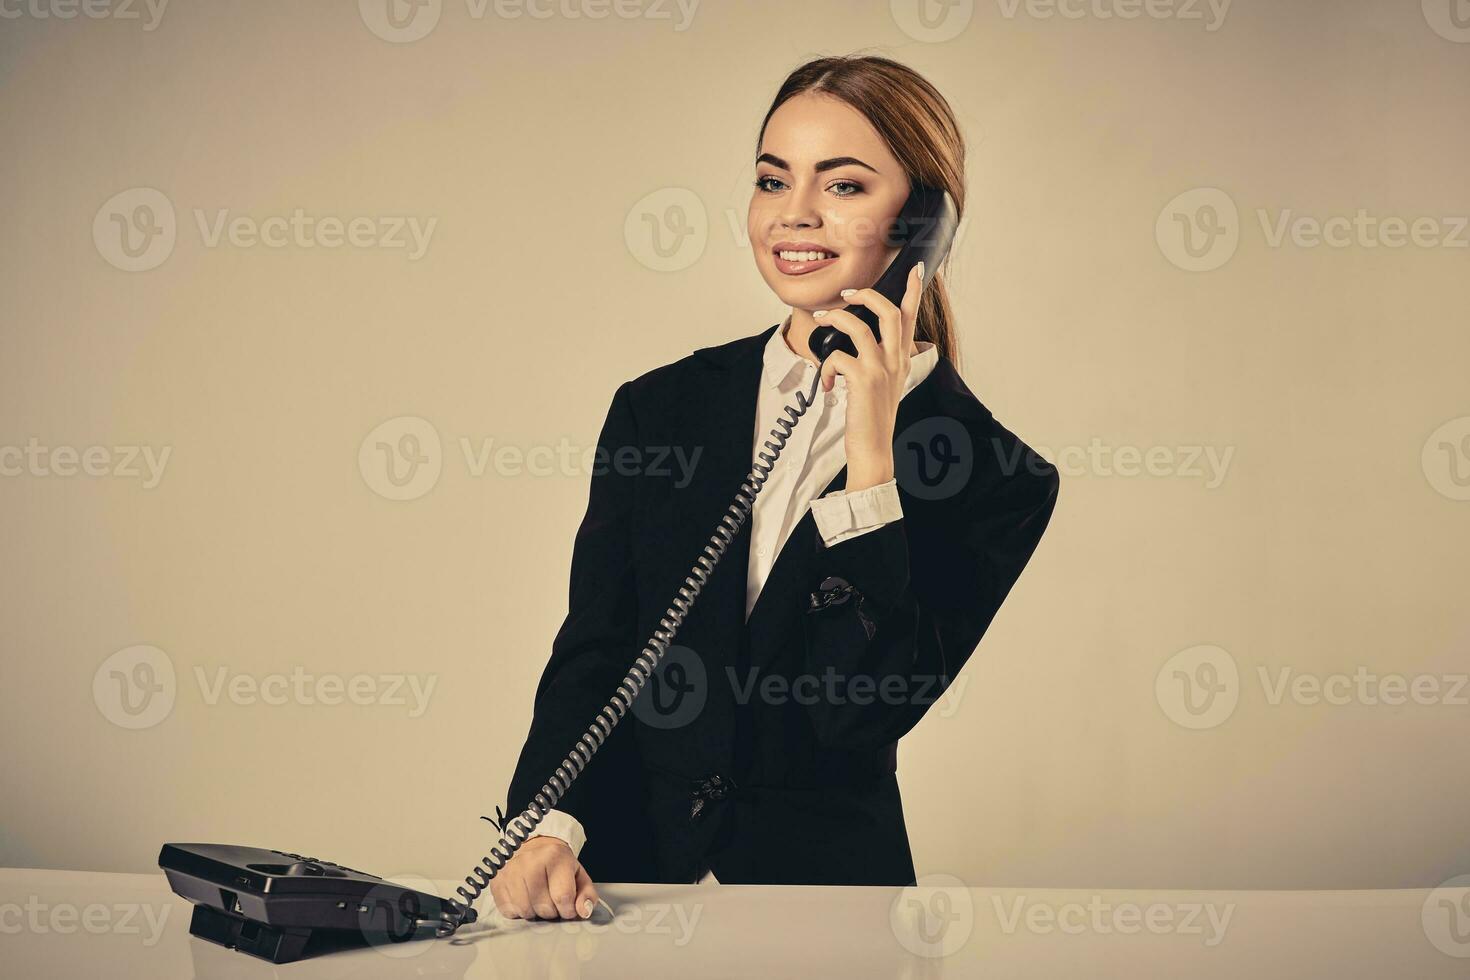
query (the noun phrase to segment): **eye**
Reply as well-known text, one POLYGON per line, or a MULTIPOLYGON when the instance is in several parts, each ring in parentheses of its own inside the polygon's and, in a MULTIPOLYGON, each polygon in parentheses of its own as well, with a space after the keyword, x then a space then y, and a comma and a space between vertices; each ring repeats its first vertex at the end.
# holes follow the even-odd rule
POLYGON ((852 196, 858 193, 861 193, 863 189, 861 185, 851 180, 839 180, 828 186, 828 190, 834 192, 840 197, 852 196))
POLYGON ((757 178, 754 184, 759 190, 768 193, 775 193, 785 188, 785 185, 777 177, 770 175, 766 175, 757 178))

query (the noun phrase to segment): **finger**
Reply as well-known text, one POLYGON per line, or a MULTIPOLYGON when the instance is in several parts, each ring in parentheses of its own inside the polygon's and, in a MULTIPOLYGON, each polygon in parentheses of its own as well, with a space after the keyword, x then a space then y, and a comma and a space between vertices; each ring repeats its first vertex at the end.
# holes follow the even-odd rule
POLYGON ((883 356, 878 347, 878 340, 868 326, 854 314, 845 310, 833 310, 813 312, 814 321, 819 325, 830 325, 850 337, 853 341, 859 357, 867 357, 870 362, 880 361, 883 356))
MULTIPOLYGON (((856 370, 858 360, 841 350, 832 352, 822 364, 821 375, 821 387, 824 392, 831 392, 837 374, 847 374, 856 370)), ((863 331, 868 330, 863 324, 863 331)))
POLYGON ((531 908, 539 919, 552 920, 558 918, 556 906, 551 899, 550 887, 547 876, 547 868, 543 865, 538 865, 535 871, 528 875, 527 887, 531 908))
POLYGON ((577 890, 575 902, 576 909, 582 918, 589 918, 599 900, 599 896, 593 882, 579 862, 576 868, 575 879, 577 890))
POLYGON ((505 887, 508 907, 503 913, 510 918, 530 918, 532 914, 528 891, 525 883, 523 874, 509 874, 505 887))
POLYGON ((919 261, 910 273, 909 281, 900 307, 901 315, 901 352, 910 352, 916 331, 917 318, 926 286, 923 279, 924 263, 919 261))
POLYGON ((509 913, 511 903, 508 897, 506 881, 501 876, 497 876, 491 883, 489 887, 492 902, 496 911, 507 918, 511 917, 509 913))
POLYGON ((576 904, 577 892, 576 867, 578 863, 568 854, 558 856, 548 868, 547 875, 551 900, 554 904, 560 919, 574 919, 578 917, 576 904))
POLYGON ((879 336, 886 351, 891 351, 897 347, 897 341, 901 340, 901 311, 887 296, 872 288, 852 290, 844 290, 842 294, 844 301, 851 305, 861 305, 877 316, 879 323, 879 336))

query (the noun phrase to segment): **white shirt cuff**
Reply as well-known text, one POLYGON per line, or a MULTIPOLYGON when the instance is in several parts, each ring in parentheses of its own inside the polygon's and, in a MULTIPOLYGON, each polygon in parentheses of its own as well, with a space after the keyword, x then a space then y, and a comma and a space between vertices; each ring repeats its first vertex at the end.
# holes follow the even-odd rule
POLYGON ((586 839, 585 831, 579 821, 568 813, 553 809, 548 812, 527 839, 543 836, 553 837, 564 841, 572 850, 574 857, 578 857, 586 839))
POLYGON ((895 478, 887 482, 853 492, 837 490, 812 501, 811 508, 816 525, 827 547, 876 529, 903 516, 895 478))

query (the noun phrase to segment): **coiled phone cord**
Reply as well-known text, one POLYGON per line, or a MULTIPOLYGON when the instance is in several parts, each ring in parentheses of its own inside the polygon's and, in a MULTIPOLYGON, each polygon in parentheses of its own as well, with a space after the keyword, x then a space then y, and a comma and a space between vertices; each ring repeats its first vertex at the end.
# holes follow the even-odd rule
POLYGON ((501 839, 464 880, 466 885, 455 889, 464 903, 449 900, 436 931, 440 937, 454 933, 462 923, 473 920, 473 904, 569 788, 629 709, 664 656, 712 572, 752 511, 753 503, 771 473, 794 428, 813 402, 822 374, 818 371, 807 391, 797 390, 795 403, 783 407, 787 417, 778 419, 758 458, 698 559, 651 637, 610 700, 523 813, 500 824, 501 839))

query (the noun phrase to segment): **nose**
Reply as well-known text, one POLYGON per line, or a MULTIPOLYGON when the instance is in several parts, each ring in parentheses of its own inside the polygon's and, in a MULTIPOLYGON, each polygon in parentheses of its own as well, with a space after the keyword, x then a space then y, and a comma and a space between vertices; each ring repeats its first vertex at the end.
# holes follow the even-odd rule
POLYGON ((818 227, 821 223, 821 219, 812 202, 812 194, 810 190, 793 190, 786 199, 780 217, 781 226, 786 229, 805 229, 818 227))

